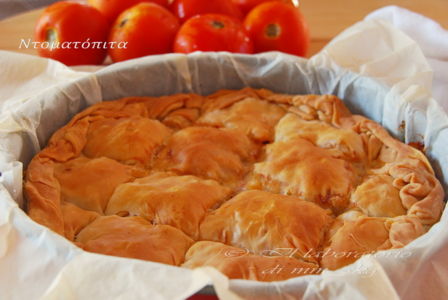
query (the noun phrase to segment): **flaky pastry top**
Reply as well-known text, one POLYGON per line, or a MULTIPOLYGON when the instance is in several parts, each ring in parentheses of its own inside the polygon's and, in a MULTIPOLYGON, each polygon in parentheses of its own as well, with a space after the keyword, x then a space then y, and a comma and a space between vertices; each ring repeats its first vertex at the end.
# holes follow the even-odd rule
POLYGON ((211 265, 231 278, 269 281, 282 280, 306 274, 318 274, 323 268, 336 269, 351 263, 365 254, 404 246, 426 232, 440 217, 444 204, 444 192, 423 152, 395 139, 380 125, 362 116, 351 114, 340 99, 331 95, 294 95, 278 94, 268 90, 247 88, 239 91, 223 90, 208 96, 185 94, 161 97, 132 97, 96 104, 81 112, 52 136, 46 147, 33 158, 26 172, 25 190, 28 201, 28 215, 37 222, 64 236, 85 250, 104 254, 141 259, 191 268, 211 265))

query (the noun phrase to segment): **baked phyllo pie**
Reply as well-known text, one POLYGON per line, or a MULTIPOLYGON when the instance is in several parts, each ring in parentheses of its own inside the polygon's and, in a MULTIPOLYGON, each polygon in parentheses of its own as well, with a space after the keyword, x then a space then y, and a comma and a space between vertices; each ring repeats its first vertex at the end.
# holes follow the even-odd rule
POLYGON ((239 91, 223 90, 208 96, 185 94, 162 97, 133 97, 97 104, 76 115, 69 123, 54 134, 46 147, 33 158, 26 172, 25 190, 28 201, 28 215, 37 222, 62 235, 86 251, 145 260, 189 268, 208 266, 215 267, 230 278, 266 281, 277 281, 303 275, 318 274, 324 269, 338 269, 353 262, 365 253, 402 247, 426 232, 440 218, 444 205, 444 192, 423 152, 393 138, 378 124, 359 115, 352 115, 340 99, 331 95, 289 95, 247 88, 239 91))

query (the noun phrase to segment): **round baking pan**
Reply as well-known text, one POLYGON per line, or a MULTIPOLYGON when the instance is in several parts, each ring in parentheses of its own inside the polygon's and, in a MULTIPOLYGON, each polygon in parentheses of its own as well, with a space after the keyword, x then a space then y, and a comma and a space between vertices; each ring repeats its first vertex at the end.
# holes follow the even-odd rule
MULTIPOLYGON (((159 96, 189 92, 207 95, 222 89, 240 89, 245 87, 264 88, 280 93, 297 94, 333 94, 342 99, 352 113, 363 115, 383 125, 394 136, 404 142, 431 142, 425 145, 427 154, 440 180, 446 189, 448 148, 441 147, 448 138, 447 130, 439 124, 433 125, 427 117, 431 108, 423 102, 404 103, 399 93, 385 85, 371 78, 364 77, 338 67, 326 68, 313 61, 278 53, 269 53, 258 55, 243 55, 224 53, 197 53, 186 56, 177 54, 148 57, 112 65, 76 81, 53 89, 26 102, 14 109, 9 117, 15 124, 14 128, 3 130, 1 137, 4 153, 11 162, 22 162, 24 169, 35 154, 45 145, 52 134, 66 123, 77 113, 94 103, 132 96, 159 96), (429 134, 432 138, 426 139, 429 134)), ((280 296, 283 291, 298 297, 306 295, 318 295, 318 289, 310 290, 308 286, 322 284, 321 275, 296 278, 283 282, 269 283, 252 282, 241 280, 230 280, 230 288, 240 295, 259 299, 280 296)), ((43 229, 39 228, 39 238, 48 238, 47 248, 38 253, 73 251, 74 246, 56 239, 53 233, 40 234, 43 229), (50 250, 53 245, 58 250, 50 250)), ((51 269, 47 275, 43 270, 45 263, 33 269, 27 268, 28 277, 34 275, 37 282, 41 281, 42 287, 41 292, 45 291, 58 271, 57 267, 51 269)), ((34 226, 29 232, 22 227, 16 230, 21 238, 32 237, 38 231, 34 227, 39 226, 30 221, 26 221, 29 226, 34 226)), ((198 292, 205 295, 215 294, 211 285, 198 292)), ((426 235, 441 235, 439 231, 431 229, 426 235)), ((62 266, 70 260, 68 258, 54 262, 62 266)), ((390 268, 385 268, 385 273, 395 272, 390 268)), ((167 285, 177 284, 167 279, 167 285)), ((131 281, 128 288, 132 296, 131 281)), ((27 218, 24 214, 15 218, 27 218)), ((28 293, 19 291, 24 297, 28 293)), ((26 200, 22 208, 26 209, 26 200)), ((14 199, 20 203, 20 199, 14 199)))

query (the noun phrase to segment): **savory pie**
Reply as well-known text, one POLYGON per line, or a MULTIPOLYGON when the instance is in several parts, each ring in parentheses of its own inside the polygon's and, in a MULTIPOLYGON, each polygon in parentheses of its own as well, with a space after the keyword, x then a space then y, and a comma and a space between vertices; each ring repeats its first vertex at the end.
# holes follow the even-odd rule
POLYGON ((353 262, 362 255, 376 251, 403 247, 424 233, 439 220, 444 204, 444 193, 425 155, 420 151, 393 138, 378 124, 361 116, 351 114, 340 99, 331 95, 289 95, 247 88, 239 91, 223 90, 209 96, 186 94, 155 98, 147 97, 133 97, 97 104, 80 113, 53 135, 46 148, 36 155, 27 168, 25 189, 28 200, 28 214, 37 222, 64 236, 87 251, 146 260, 190 268, 205 266, 215 267, 229 277, 265 281, 282 280, 306 274, 318 274, 323 269, 337 269, 353 262))

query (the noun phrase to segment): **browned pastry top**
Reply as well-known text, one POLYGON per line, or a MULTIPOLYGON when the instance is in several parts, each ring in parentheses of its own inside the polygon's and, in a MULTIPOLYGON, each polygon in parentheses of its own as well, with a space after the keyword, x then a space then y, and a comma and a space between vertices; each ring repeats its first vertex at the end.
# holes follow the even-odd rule
POLYGON ((337 97, 329 95, 288 95, 247 88, 239 91, 223 90, 209 96, 186 94, 155 98, 147 97, 133 97, 97 104, 76 115, 69 123, 54 134, 46 147, 34 157, 27 170, 25 188, 28 201, 28 213, 35 220, 69 239, 87 251, 146 260, 191 268, 211 265, 231 278, 267 281, 282 280, 306 274, 318 274, 323 268, 336 269, 351 263, 365 253, 402 247, 427 231, 440 217, 443 207, 443 191, 424 153, 393 138, 378 124, 359 115, 352 115, 337 97))

